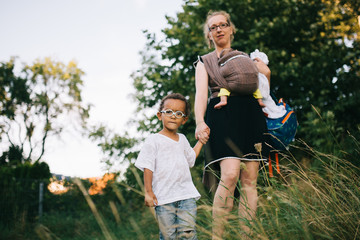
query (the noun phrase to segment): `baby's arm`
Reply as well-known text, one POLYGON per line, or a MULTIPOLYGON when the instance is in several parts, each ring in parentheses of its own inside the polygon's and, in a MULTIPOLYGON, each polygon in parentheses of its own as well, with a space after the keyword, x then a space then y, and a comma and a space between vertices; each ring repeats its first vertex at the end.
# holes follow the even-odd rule
POLYGON ((144 178, 145 196, 145 205, 149 207, 152 207, 157 205, 158 203, 157 199, 154 193, 153 194, 152 186, 153 172, 150 170, 146 168, 144 168, 144 178))

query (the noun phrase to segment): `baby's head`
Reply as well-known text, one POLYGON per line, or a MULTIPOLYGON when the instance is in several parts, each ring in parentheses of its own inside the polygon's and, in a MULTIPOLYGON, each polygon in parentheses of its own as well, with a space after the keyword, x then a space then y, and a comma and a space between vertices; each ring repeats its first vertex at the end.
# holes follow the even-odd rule
POLYGON ((220 53, 220 58, 221 58, 228 54, 232 51, 234 50, 231 48, 227 48, 223 49, 220 53))
POLYGON ((187 100, 182 94, 178 93, 172 93, 164 97, 161 101, 159 109, 159 112, 163 110, 164 110, 165 102, 170 99, 179 100, 183 101, 185 104, 184 114, 187 116, 189 116, 190 112, 190 104, 187 100))
POLYGON ((245 53, 237 50, 233 50, 232 48, 224 48, 220 53, 220 57, 218 61, 218 65, 222 67, 222 65, 223 65, 229 61, 234 59, 239 63, 241 63, 243 60, 243 58, 237 58, 240 56, 244 57, 248 57, 249 56, 245 53), (238 57, 235 57, 236 56, 238 57))
POLYGON ((250 53, 250 57, 253 61, 255 58, 259 58, 260 59, 267 65, 269 64, 269 60, 267 55, 263 52, 260 52, 257 48, 254 52, 250 53))

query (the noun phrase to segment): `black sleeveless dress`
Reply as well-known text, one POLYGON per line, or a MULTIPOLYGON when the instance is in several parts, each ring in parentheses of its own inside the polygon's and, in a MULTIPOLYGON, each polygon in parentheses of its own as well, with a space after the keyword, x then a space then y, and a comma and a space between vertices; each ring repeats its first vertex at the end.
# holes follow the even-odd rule
MULTIPOLYGON (((218 110, 213 108, 220 101, 220 97, 211 98, 208 104, 205 119, 206 123, 210 129, 210 139, 204 147, 205 155, 204 184, 211 188, 215 186, 219 177, 220 161, 227 158, 234 158, 243 161, 265 161, 269 155, 269 148, 266 143, 268 139, 267 129, 265 117, 261 108, 256 99, 251 95, 237 95, 233 96, 228 96, 227 105, 218 110)), ((216 88, 215 83, 209 78, 209 87, 213 89, 216 88)), ((199 62, 202 62, 201 57, 199 62)))

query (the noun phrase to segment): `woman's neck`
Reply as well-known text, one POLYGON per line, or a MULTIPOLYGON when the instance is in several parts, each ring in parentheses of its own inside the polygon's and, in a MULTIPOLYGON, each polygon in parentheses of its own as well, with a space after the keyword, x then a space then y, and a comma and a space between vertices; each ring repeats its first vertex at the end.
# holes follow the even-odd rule
POLYGON ((225 47, 220 46, 222 47, 218 46, 215 46, 215 50, 218 58, 220 57, 220 54, 223 49, 227 48, 231 48, 231 47, 230 43, 228 46, 223 46, 225 47))

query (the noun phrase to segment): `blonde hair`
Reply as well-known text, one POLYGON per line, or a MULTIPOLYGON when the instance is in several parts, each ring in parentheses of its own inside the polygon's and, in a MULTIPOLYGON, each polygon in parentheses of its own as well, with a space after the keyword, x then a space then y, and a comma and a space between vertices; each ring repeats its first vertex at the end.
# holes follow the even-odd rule
POLYGON ((209 37, 209 32, 210 34, 208 23, 209 19, 215 16, 220 15, 224 16, 225 17, 227 22, 232 30, 231 41, 234 39, 234 35, 236 31, 235 25, 231 22, 230 17, 230 16, 227 12, 223 11, 214 11, 210 10, 208 13, 205 23, 203 27, 204 35, 207 43, 210 49, 213 45, 213 44, 212 40, 209 37))

